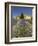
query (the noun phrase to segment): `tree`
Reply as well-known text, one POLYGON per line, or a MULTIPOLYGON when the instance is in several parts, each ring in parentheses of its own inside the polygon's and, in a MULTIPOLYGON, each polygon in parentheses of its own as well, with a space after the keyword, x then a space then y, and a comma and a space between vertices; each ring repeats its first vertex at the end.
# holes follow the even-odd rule
POLYGON ((24 19, 24 16, 22 12, 20 18, 20 19, 24 19))

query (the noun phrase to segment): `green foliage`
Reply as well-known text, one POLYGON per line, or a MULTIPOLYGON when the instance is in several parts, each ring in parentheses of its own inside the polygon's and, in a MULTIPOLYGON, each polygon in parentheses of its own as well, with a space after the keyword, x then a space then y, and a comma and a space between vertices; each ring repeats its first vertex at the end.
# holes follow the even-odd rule
POLYGON ((20 18, 20 19, 24 19, 24 16, 22 12, 20 18))

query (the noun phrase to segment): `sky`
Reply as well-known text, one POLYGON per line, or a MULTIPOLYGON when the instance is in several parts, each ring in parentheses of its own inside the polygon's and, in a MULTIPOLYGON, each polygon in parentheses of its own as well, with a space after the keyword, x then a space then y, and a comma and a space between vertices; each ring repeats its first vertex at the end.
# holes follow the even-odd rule
POLYGON ((11 15, 13 16, 17 16, 21 15, 21 13, 28 15, 30 15, 31 17, 32 13, 32 8, 30 7, 23 7, 15 6, 11 6, 11 15))

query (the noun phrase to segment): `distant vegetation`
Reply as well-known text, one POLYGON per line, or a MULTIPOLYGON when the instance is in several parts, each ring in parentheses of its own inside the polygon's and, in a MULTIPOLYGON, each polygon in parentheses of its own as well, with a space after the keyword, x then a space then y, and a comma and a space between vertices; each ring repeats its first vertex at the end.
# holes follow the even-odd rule
POLYGON ((20 19, 24 19, 24 16, 22 12, 20 18, 20 19))

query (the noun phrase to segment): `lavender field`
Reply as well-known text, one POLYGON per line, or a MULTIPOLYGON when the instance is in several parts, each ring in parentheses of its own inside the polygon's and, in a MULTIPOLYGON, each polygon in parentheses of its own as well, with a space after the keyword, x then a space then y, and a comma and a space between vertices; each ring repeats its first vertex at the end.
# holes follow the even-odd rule
POLYGON ((11 38, 18 37, 16 38, 21 37, 31 37, 32 35, 32 19, 27 20, 23 18, 18 20, 13 18, 12 16, 11 25, 12 23, 11 27, 12 26, 11 30, 12 28, 11 33, 11 38))

